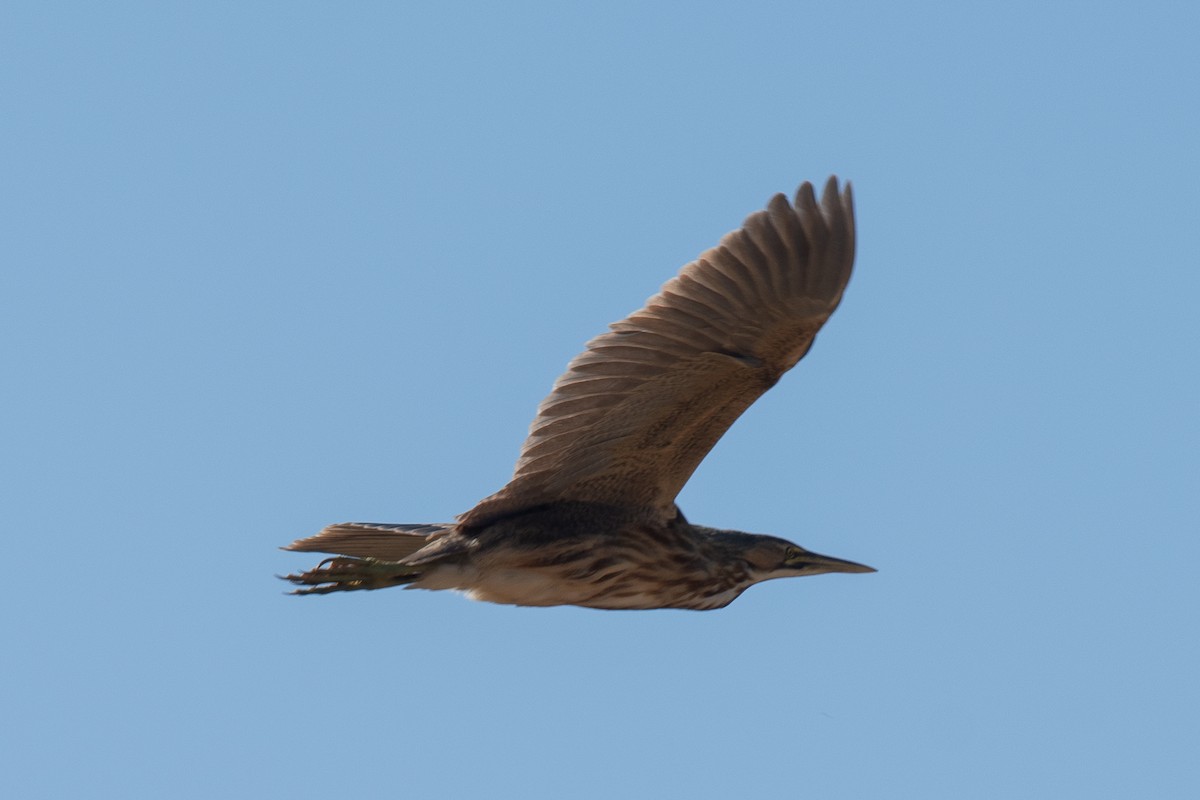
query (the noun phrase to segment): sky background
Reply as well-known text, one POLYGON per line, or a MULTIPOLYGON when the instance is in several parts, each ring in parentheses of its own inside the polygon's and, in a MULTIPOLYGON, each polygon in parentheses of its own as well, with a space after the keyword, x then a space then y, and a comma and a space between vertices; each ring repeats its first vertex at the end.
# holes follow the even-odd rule
POLYGON ((605 3, 5 3, 0 13, 0 317, 2 526, 9 567, 1 616, 0 769, 11 798, 648 797, 1193 798, 1200 795, 1200 53, 1197 3, 605 3), (721 612, 611 612, 490 606, 445 593, 390 591, 294 599, 273 576, 316 561, 275 549, 334 521, 445 522, 506 482, 535 407, 572 355, 777 192, 835 173, 854 182, 860 238, 856 271, 843 303, 805 361, 734 425, 679 498, 692 522, 776 534, 881 571, 761 584, 721 612))

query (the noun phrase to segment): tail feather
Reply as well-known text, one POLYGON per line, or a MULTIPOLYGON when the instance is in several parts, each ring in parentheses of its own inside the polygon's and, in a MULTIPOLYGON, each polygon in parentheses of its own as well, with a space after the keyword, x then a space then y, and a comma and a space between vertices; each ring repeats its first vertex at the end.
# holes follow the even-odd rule
POLYGON ((399 563, 454 527, 450 524, 404 524, 342 523, 329 526, 313 536, 298 540, 282 549, 294 551, 332 553, 337 557, 327 559, 312 570, 280 577, 299 586, 293 594, 321 594, 338 591, 385 588, 412 583, 420 577, 423 567, 399 563))
POLYGON ((329 526, 313 536, 297 540, 283 549, 292 551, 319 552, 385 561, 399 561, 411 555, 452 528, 453 524, 390 524, 368 523, 342 523, 329 526))

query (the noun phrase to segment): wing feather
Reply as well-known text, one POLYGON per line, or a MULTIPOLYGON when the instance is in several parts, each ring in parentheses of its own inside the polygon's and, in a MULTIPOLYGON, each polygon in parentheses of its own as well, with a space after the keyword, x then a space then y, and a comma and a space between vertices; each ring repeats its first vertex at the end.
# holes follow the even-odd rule
POLYGON ((480 525, 527 508, 558 501, 593 502, 632 508, 668 519, 675 514, 674 499, 704 457, 734 421, 808 351, 818 330, 837 306, 850 275, 854 254, 853 200, 849 184, 839 191, 836 178, 829 178, 819 202, 810 183, 801 185, 792 204, 781 194, 669 282, 640 309, 588 343, 585 350, 573 360, 539 408, 509 484, 459 518, 463 525, 480 525))

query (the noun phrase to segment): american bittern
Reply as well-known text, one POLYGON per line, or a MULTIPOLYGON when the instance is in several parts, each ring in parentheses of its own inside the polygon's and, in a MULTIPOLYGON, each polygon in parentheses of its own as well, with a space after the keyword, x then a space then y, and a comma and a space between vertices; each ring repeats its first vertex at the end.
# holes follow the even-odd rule
POLYGON ((829 179, 819 204, 809 183, 800 186, 792 206, 781 194, 665 285, 640 309, 585 345, 539 408, 509 484, 451 523, 424 525, 339 523, 286 549, 337 554, 308 572, 286 576, 302 594, 392 587, 463 590, 473 599, 528 606, 575 605, 607 609, 683 608, 701 610, 724 607, 754 583, 769 579, 833 572, 872 572, 870 567, 813 553, 781 538, 689 525, 674 500, 703 458, 738 416, 808 352, 818 331, 837 306, 850 276, 855 244, 851 186, 839 192, 836 178, 829 179))

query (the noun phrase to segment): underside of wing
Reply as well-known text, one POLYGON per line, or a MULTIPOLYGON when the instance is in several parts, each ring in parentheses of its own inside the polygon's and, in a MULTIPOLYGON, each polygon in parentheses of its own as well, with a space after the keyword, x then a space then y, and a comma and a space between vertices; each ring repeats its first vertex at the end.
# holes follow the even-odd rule
POLYGON ((559 501, 589 502, 640 508, 669 518, 675 514, 674 499, 704 457, 734 421, 808 351, 818 330, 837 306, 850 275, 854 254, 853 204, 849 184, 841 191, 831 177, 818 204, 810 184, 802 184, 792 205, 782 194, 672 279, 640 309, 588 343, 584 352, 573 360, 539 408, 510 483, 460 518, 463 525, 481 525, 524 509, 559 501))

